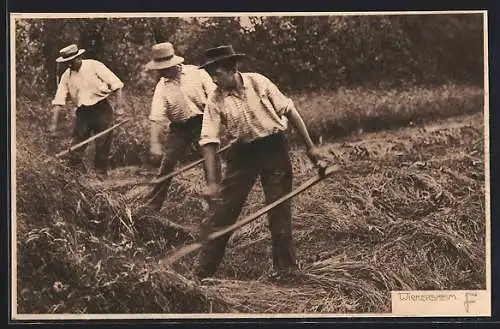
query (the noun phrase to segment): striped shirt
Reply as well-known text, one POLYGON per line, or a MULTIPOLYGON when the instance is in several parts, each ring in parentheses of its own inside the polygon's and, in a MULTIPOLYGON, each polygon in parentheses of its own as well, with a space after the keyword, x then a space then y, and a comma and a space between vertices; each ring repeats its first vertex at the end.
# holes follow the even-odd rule
POLYGON ((108 96, 111 92, 123 87, 123 82, 111 71, 102 63, 96 60, 90 59, 83 59, 79 71, 74 71, 69 68, 63 73, 54 98, 52 102, 53 105, 65 105, 68 94, 74 103, 79 107, 83 105, 90 106, 95 104, 108 96))
POLYGON ((293 101, 282 93, 275 84, 266 77, 257 73, 239 73, 244 83, 238 91, 224 91, 217 88, 210 98, 205 111, 199 145, 211 143, 220 143, 219 137, 221 123, 225 126, 228 134, 243 143, 247 143, 287 129, 287 119, 285 115, 294 108, 293 101))
POLYGON ((157 84, 154 92, 149 119, 158 122, 163 122, 167 120, 171 122, 183 122, 190 118, 203 113, 207 101, 207 97, 215 90, 216 86, 207 72, 193 65, 182 65, 179 81, 162 77, 157 84))

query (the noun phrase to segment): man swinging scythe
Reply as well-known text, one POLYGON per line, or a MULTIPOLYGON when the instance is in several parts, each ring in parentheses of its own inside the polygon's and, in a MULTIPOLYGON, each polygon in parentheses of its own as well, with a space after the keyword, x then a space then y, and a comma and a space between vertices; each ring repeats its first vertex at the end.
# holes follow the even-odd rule
MULTIPOLYGON (((287 142, 284 134, 289 120, 295 128, 306 146, 308 155, 314 165, 323 171, 327 168, 319 151, 313 143, 302 119, 290 98, 286 97, 270 79, 259 73, 243 73, 238 70, 238 62, 245 54, 235 53, 231 45, 208 49, 205 53, 206 63, 200 67, 208 72, 217 87, 209 99, 204 112, 200 141, 203 151, 207 174, 207 184, 205 195, 215 205, 214 213, 208 221, 207 235, 212 231, 219 231, 234 224, 256 179, 260 177, 267 205, 271 204, 288 194, 292 194, 292 169, 287 142), (224 179, 220 178, 220 164, 215 156, 222 124, 237 141, 226 153, 226 171, 224 179)), ((297 265, 292 235, 290 200, 286 198, 268 210, 269 227, 271 231, 273 266, 278 277, 295 273, 297 265)), ((222 260, 230 234, 224 234, 209 240, 201 248, 195 273, 200 278, 212 276, 222 260)))

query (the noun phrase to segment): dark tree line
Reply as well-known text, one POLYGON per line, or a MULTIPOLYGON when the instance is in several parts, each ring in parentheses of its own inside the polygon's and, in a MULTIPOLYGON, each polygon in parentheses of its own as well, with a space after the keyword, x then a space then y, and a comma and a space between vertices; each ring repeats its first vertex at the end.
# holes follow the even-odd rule
POLYGON ((87 49, 86 56, 101 60, 120 76, 133 89, 151 88, 143 71, 143 66, 150 58, 150 48, 155 42, 170 41, 175 45, 176 51, 193 64, 202 64, 204 50, 215 45, 231 43, 237 51, 248 53, 248 58, 242 65, 242 69, 265 73, 287 90, 329 89, 364 86, 373 88, 394 87, 409 85, 430 85, 450 82, 481 85, 483 81, 483 19, 481 14, 457 14, 453 15, 321 16, 250 17, 243 25, 240 17, 221 17, 184 19, 177 17, 69 19, 28 19, 18 20, 16 26, 16 61, 18 90, 26 90, 23 86, 42 85, 45 90, 38 92, 54 92, 56 85, 57 76, 62 73, 55 63, 59 48, 74 42, 87 49))

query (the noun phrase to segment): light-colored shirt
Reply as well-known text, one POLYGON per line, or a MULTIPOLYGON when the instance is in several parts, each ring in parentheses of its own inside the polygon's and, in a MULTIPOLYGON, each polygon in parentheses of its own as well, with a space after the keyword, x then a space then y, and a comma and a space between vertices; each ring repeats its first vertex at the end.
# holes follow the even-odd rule
POLYGON ((294 108, 293 101, 284 95, 270 79, 258 73, 239 73, 243 83, 239 91, 225 91, 217 88, 210 98, 205 110, 199 144, 204 145, 210 143, 221 143, 219 138, 221 123, 225 126, 228 134, 243 143, 247 143, 287 129, 287 121, 286 114, 294 108))
POLYGON ((90 59, 84 59, 79 70, 75 72, 69 68, 63 73, 54 98, 52 102, 53 105, 65 105, 68 94, 75 104, 79 107, 83 105, 90 106, 95 104, 106 97, 112 92, 123 87, 123 82, 110 70, 102 63, 96 60, 90 59))
POLYGON ((215 90, 216 86, 206 71, 193 65, 182 65, 179 80, 165 78, 161 77, 157 84, 153 96, 149 118, 151 121, 160 122, 168 121, 173 122, 182 122, 197 115, 203 114, 208 96, 215 90))

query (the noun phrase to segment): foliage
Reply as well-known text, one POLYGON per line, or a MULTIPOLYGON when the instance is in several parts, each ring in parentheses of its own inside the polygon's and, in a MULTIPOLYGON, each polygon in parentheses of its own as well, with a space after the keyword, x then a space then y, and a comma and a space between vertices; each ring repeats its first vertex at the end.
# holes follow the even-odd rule
POLYGON ((246 17, 244 24, 242 17, 196 17, 182 19, 178 17, 148 17, 75 19, 16 19, 16 65, 18 90, 37 96, 37 90, 19 88, 33 83, 46 86, 48 92, 53 92, 56 85, 56 71, 55 59, 59 49, 71 42, 78 43, 88 50, 87 56, 101 60, 120 76, 126 83, 128 88, 142 90, 153 87, 145 85, 143 66, 150 58, 150 48, 155 42, 170 41, 189 63, 202 64, 204 50, 215 45, 231 43, 237 51, 247 53, 249 58, 242 63, 242 69, 265 73, 285 90, 296 90, 363 86, 368 87, 393 87, 421 84, 440 84, 448 82, 482 84, 483 53, 482 18, 479 14, 429 15, 352 16, 286 16, 246 17))

